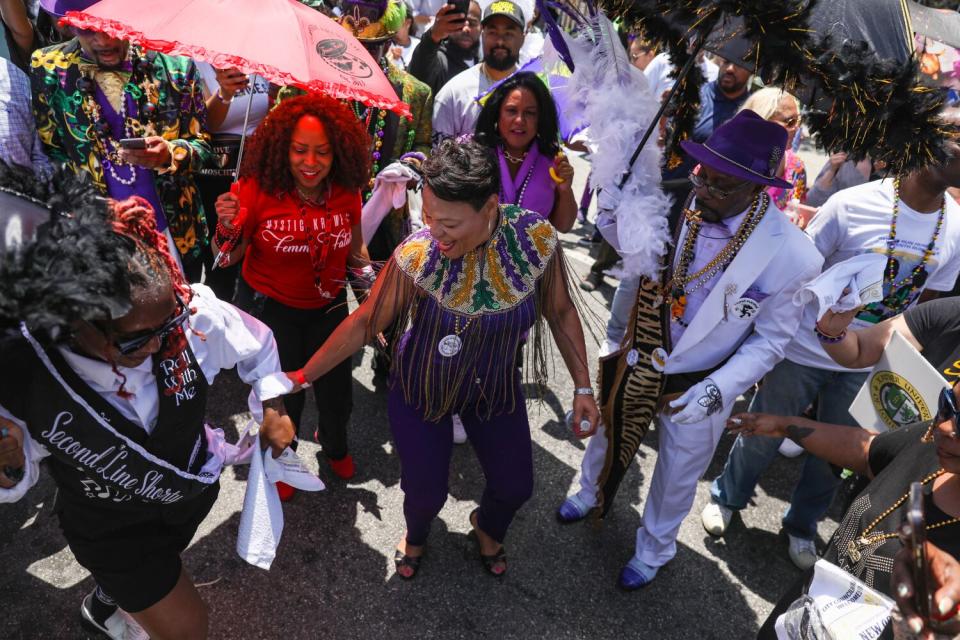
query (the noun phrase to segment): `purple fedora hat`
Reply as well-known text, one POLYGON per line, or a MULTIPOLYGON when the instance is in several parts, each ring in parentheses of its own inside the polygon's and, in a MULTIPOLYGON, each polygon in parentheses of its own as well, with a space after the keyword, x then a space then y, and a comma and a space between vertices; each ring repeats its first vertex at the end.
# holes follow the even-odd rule
POLYGON ((787 132, 781 125, 765 120, 755 112, 747 109, 740 112, 715 130, 708 140, 702 144, 689 141, 680 142, 683 150, 697 161, 719 172, 758 184, 787 189, 793 188, 793 184, 776 177, 785 151, 787 132))
POLYGON ((84 11, 97 2, 99 0, 40 0, 40 4, 43 10, 52 15, 58 18, 63 18, 68 11, 84 11))

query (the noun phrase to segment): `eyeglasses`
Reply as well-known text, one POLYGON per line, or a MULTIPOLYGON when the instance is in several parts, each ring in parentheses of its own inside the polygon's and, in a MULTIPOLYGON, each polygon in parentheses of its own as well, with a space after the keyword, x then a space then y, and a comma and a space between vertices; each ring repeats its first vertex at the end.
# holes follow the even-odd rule
POLYGON ((802 121, 802 117, 798 115, 784 121, 780 120, 772 120, 787 129, 798 127, 802 121))
POLYGON ((736 187, 727 190, 721 189, 710 184, 699 175, 695 173, 691 172, 688 177, 695 188, 704 188, 711 197, 722 200, 749 187, 753 186, 751 182, 746 182, 736 187))
POLYGON ((950 420, 952 425, 952 431, 950 435, 954 439, 960 439, 960 434, 958 434, 958 416, 960 416, 960 409, 957 405, 957 401, 952 388, 944 388, 941 392, 938 401, 938 410, 934 425, 938 425, 944 421, 950 420))
POLYGON ((114 345, 122 355, 130 355, 138 351, 155 338, 158 337, 162 340, 179 328, 189 317, 191 312, 182 300, 179 295, 175 294, 178 305, 178 310, 174 316, 157 329, 151 330, 135 337, 120 341, 115 341, 114 345))

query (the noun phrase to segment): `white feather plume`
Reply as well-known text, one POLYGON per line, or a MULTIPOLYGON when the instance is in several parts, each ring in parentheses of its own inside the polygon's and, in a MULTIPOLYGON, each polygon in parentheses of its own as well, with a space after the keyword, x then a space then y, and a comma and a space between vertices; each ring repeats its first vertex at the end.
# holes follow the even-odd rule
POLYGON ((672 200, 661 191, 661 151, 653 137, 640 154, 623 189, 618 189, 618 185, 640 140, 659 109, 659 101, 651 92, 645 75, 631 64, 612 23, 599 11, 593 22, 573 36, 564 34, 574 63, 574 71, 567 84, 573 108, 580 112, 583 121, 589 125, 589 139, 597 151, 591 156, 591 184, 603 190, 600 203, 611 203, 612 210, 601 212, 603 219, 613 225, 601 231, 624 258, 624 267, 630 274, 657 277, 661 259, 667 250, 670 237, 667 218, 672 200))

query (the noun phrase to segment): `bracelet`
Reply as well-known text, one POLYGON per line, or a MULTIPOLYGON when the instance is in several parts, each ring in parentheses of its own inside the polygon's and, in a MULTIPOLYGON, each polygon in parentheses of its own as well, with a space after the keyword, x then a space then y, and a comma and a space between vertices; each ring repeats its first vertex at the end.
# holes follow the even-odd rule
POLYGON ((215 228, 214 237, 214 242, 223 250, 225 245, 233 242, 236 234, 236 227, 233 232, 226 229, 226 228, 222 223, 218 222, 215 228))
POLYGON ((296 384, 302 389, 306 389, 310 387, 311 383, 307 380, 303 368, 295 371, 291 374, 296 384))
POLYGON ((577 387, 574 391, 574 396, 581 395, 585 395, 592 396, 594 395, 594 391, 592 387, 577 387))
POLYGON ((223 94, 221 88, 218 87, 215 95, 218 100, 225 105, 229 105, 232 101, 233 97, 226 99, 223 94))
POLYGON ((833 336, 825 333, 820 329, 818 324, 815 323, 814 332, 820 342, 827 344, 835 344, 840 342, 847 336, 847 329, 842 330, 840 334, 833 336))

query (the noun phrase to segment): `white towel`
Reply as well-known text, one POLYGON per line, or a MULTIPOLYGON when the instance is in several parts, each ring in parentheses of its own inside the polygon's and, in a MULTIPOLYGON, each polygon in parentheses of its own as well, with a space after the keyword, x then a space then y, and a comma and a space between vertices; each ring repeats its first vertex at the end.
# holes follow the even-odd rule
POLYGON ((419 178, 418 174, 409 166, 398 161, 392 163, 379 172, 376 177, 374 187, 369 199, 362 209, 361 224, 363 242, 368 244, 384 218, 391 210, 401 207, 406 202, 407 192, 407 185, 410 180, 419 178))
MULTIPOLYGON (((257 567, 269 570, 274 559, 282 535, 284 523, 282 508, 275 482, 282 481, 304 491, 317 491, 325 489, 323 482, 308 471, 296 453, 290 448, 285 449, 277 459, 273 459, 271 450, 260 451, 258 434, 254 451, 250 458, 250 468, 239 527, 236 550, 243 559, 257 567)), ((252 423, 252 427, 256 428, 256 423, 252 423)))
POLYGON ((815 300, 817 305, 817 318, 819 321, 828 310, 839 314, 881 300, 883 296, 883 282, 887 259, 885 255, 877 253, 864 253, 834 265, 796 292, 793 299, 794 305, 805 306, 815 300), (849 293, 844 296, 843 289, 849 289, 849 293))

